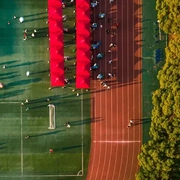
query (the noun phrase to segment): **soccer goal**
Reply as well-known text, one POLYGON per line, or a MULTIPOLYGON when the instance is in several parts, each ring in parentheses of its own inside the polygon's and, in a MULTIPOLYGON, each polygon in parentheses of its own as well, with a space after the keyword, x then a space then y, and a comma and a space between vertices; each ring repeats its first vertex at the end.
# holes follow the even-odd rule
POLYGON ((48 105, 49 109, 49 125, 48 129, 55 129, 56 128, 55 125, 55 106, 52 104, 50 104, 48 105))

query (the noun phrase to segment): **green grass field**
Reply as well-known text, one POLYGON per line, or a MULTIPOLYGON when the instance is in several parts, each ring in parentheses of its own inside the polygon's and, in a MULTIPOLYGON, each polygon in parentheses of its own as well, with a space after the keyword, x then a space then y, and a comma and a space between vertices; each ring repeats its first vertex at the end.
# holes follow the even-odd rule
POLYGON ((143 97, 143 143, 145 143, 150 139, 149 135, 149 131, 151 119, 151 112, 153 107, 152 104, 152 92, 158 88, 159 87, 159 83, 157 79, 157 76, 158 72, 164 64, 165 56, 164 48, 166 47, 166 36, 162 31, 161 34, 161 40, 157 42, 156 42, 159 38, 159 31, 157 21, 157 11, 155 10, 155 6, 156 0, 147 1, 143 0, 143 4, 142 9, 143 7, 142 24, 142 56, 142 77, 143 85, 142 83, 143 97), (158 63, 155 62, 155 52, 159 47, 162 51, 162 58, 160 62, 158 63))
MULTIPOLYGON (((41 0, 37 1, 27 0, 14 0, 10 1, 2 0, 0 2, 0 59, 0 82, 4 83, 5 88, 0 90, 0 179, 4 180, 11 179, 15 180, 24 179, 42 180, 47 179, 53 180, 58 179, 68 180, 73 179, 85 179, 89 159, 90 143, 90 96, 89 92, 79 90, 72 92, 75 87, 73 76, 75 75, 75 67, 73 64, 75 61, 75 52, 71 51, 75 48, 75 42, 73 39, 73 33, 64 36, 65 48, 65 55, 71 56, 71 60, 64 63, 70 70, 66 72, 66 76, 72 83, 63 89, 59 88, 47 89, 50 87, 49 66, 49 52, 47 49, 49 41, 46 35, 48 31, 48 27, 46 23, 47 19, 47 1, 41 0), (48 130, 49 122, 49 110, 47 106, 49 103, 54 104, 56 109, 56 130, 48 130), (29 33, 35 29, 41 33, 34 38, 30 38, 24 42, 23 37, 23 33, 24 29, 28 29, 29 33), (14 15, 18 17, 22 16, 26 19, 23 23, 19 23, 18 19, 13 19, 14 15), (63 125, 67 122, 70 122, 72 128, 67 128, 63 125), (54 154, 49 154, 49 148, 54 149, 54 154), (26 71, 30 71, 30 76, 26 76, 26 71), (79 97, 75 96, 77 92, 81 93, 79 97), (29 99, 29 103, 24 103, 25 99, 29 99), (6 23, 10 21, 10 26, 6 23), (24 106, 20 106, 23 101, 24 106), (29 135, 29 139, 24 138, 29 135), (6 68, 2 69, 5 64, 6 68), (46 101, 50 98, 50 102, 46 101), (28 112, 25 108, 29 108, 28 112)), ((74 6, 64 8, 63 13, 68 16, 68 20, 64 23, 64 27, 74 29, 75 14, 73 14, 74 6)))

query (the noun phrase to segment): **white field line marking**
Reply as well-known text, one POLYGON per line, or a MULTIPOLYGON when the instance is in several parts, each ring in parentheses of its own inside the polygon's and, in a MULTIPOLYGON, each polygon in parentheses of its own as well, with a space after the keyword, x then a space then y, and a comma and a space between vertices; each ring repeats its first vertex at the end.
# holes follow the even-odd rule
POLYGON ((81 88, 81 118, 82 124, 81 128, 82 138, 82 171, 81 169, 82 173, 83 176, 83 168, 84 164, 83 153, 83 137, 84 129, 83 131, 84 126, 83 121, 84 114, 83 113, 84 109, 83 108, 83 91, 81 88))
POLYGON ((14 175, 12 176, 0 176, 0 178, 11 178, 22 177, 26 177, 24 178, 28 177, 26 178, 35 177, 40 177, 38 178, 45 177, 69 177, 67 176, 72 177, 79 177, 83 175, 28 175, 18 176, 14 175))
POLYGON ((138 143, 136 142, 141 143, 141 141, 129 141, 131 140, 125 141, 110 141, 106 140, 108 141, 92 141, 95 143, 138 143))
POLYGON ((22 121, 23 123, 22 116, 22 105, 21 107, 21 176, 23 176, 23 132, 22 121))
POLYGON ((19 103, 20 104, 22 102, 0 102, 0 104, 18 104, 19 103))
POLYGON ((77 173, 77 177, 78 176, 81 174, 83 177, 83 174, 80 173, 83 173, 83 171, 81 170, 77 173))

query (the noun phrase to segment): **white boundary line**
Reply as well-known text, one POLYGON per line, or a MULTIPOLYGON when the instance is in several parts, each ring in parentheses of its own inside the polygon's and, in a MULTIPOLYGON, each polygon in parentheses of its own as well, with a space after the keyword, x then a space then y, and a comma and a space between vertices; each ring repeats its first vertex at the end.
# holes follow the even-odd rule
POLYGON ((22 128, 23 124, 22 113, 22 106, 20 106, 21 108, 21 176, 23 176, 23 126, 22 128))
POLYGON ((18 104, 19 103, 20 104, 22 102, 0 102, 0 104, 18 104))
POLYGON ((72 177, 80 177, 83 175, 22 175, 24 176, 19 175, 19 176, 14 175, 12 176, 0 176, 0 178, 4 178, 2 177, 7 178, 11 178, 24 177, 26 178, 31 177, 40 177, 38 178, 45 177, 69 177, 67 176, 72 177))

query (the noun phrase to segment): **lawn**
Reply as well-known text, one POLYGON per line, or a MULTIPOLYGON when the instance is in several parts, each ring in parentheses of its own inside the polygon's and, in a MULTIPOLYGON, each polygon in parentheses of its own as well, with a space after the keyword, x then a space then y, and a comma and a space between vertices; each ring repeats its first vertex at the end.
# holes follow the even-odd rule
POLYGON ((157 11, 155 10, 155 6, 156 0, 147 1, 143 0, 143 4, 142 9, 143 7, 142 30, 142 77, 143 103, 143 143, 145 143, 150 139, 149 135, 149 131, 151 119, 151 112, 153 107, 152 104, 152 95, 153 91, 157 89, 159 87, 159 83, 157 79, 157 76, 158 72, 162 67, 164 63, 165 59, 165 52, 164 50, 166 46, 166 36, 162 31, 161 33, 161 37, 159 35, 159 30, 157 20, 157 11), (162 54, 161 59, 157 64, 155 58, 155 53, 157 49, 161 48, 162 54), (159 36, 161 39, 162 40, 159 40, 159 36))
POLYGON ((49 51, 47 50, 49 41, 47 36, 48 32, 47 15, 47 1, 41 0, 37 1, 27 0, 14 0, 10 1, 0 0, 0 40, 0 82, 4 83, 5 88, 0 90, 0 161, 0 179, 34 179, 48 179, 52 180, 57 179, 85 179, 89 159, 90 147, 90 93, 82 90, 71 91, 75 88, 75 82, 74 78, 75 72, 75 52, 73 51, 75 47, 74 32, 75 13, 73 13, 75 6, 66 7, 62 12, 68 17, 66 22, 62 26, 72 29, 72 33, 64 35, 64 54, 70 56, 71 60, 65 62, 65 66, 70 69, 66 72, 66 77, 71 80, 71 84, 62 89, 61 87, 49 89, 50 85, 49 68, 49 51), (49 113, 48 104, 54 104, 56 109, 56 130, 48 130, 49 122, 49 113), (23 41, 23 33, 24 29, 28 29, 29 34, 35 29, 37 30, 37 35, 34 39, 29 36, 27 41, 23 41), (24 23, 17 22, 20 16, 24 17, 24 23), (71 128, 65 128, 65 122, 70 122, 71 128), (48 153, 50 148, 55 149, 53 154, 48 153), (30 71, 30 75, 26 76, 26 71, 30 71), (77 92, 81 94, 78 98, 76 95, 77 92), (24 103, 27 98, 29 103, 24 103), (27 135, 31 138, 25 139, 27 135), (10 25, 8 25, 7 21, 10 21, 10 25), (13 19, 14 15, 18 18, 13 19))

